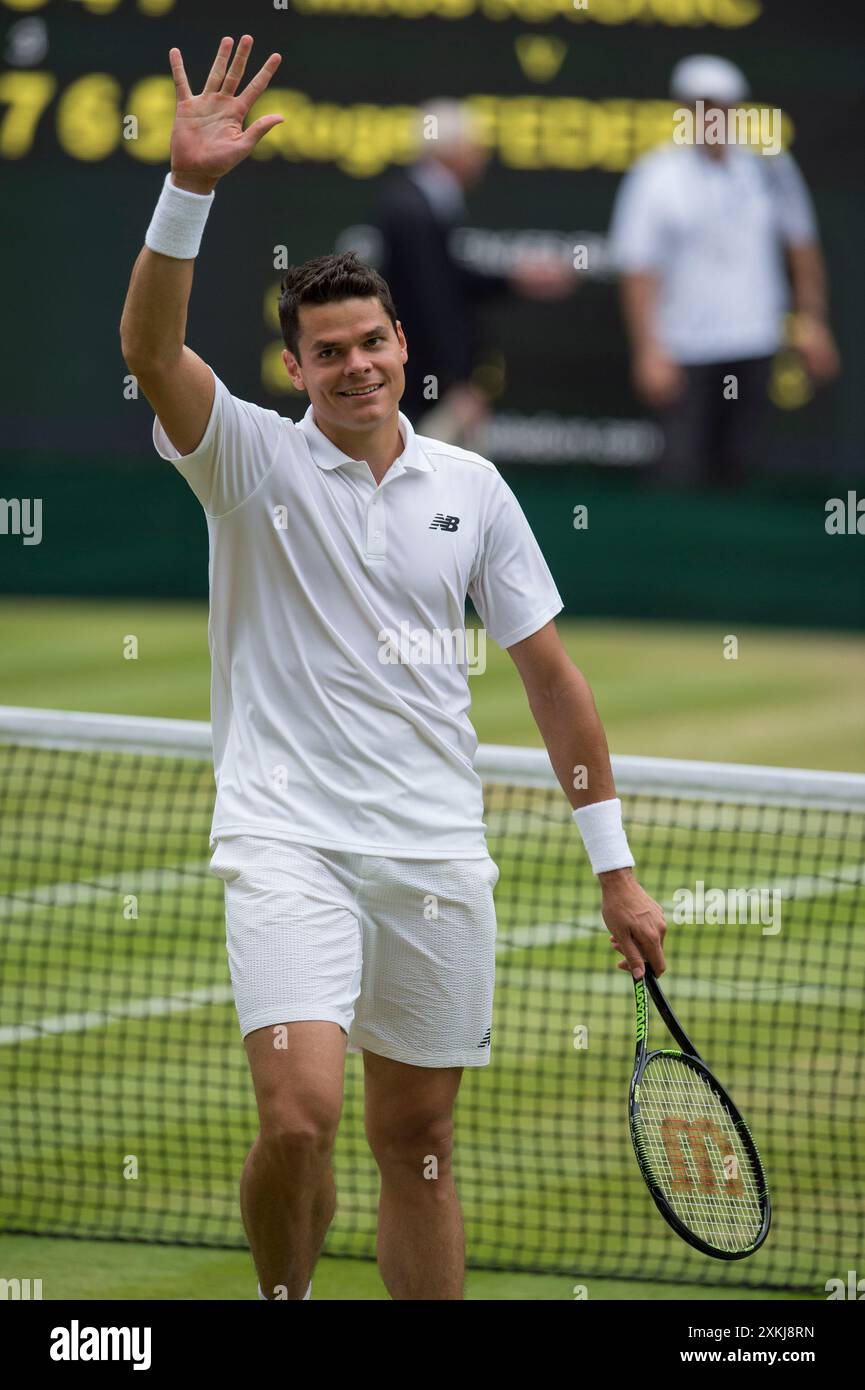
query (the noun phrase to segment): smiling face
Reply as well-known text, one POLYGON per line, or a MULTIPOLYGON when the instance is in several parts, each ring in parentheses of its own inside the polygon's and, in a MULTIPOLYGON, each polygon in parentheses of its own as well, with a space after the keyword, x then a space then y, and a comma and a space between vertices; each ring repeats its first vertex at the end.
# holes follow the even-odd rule
POLYGON ((407 359, 406 341, 401 326, 394 327, 378 298, 353 298, 321 304, 303 304, 299 310, 298 357, 286 348, 282 356, 294 387, 308 392, 319 427, 341 433, 371 431, 395 417, 405 386, 403 365, 407 359))

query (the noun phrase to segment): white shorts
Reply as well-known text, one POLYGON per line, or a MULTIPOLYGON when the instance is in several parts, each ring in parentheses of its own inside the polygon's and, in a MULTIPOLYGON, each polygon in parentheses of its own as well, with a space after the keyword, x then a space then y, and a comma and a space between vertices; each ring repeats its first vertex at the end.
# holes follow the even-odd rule
POLYGON ((500 874, 492 859, 414 860, 363 855, 250 836, 232 836, 219 839, 209 870, 225 882, 226 942, 236 1007, 243 1037, 257 1029, 300 1020, 331 1020, 346 1032, 350 1052, 365 1049, 401 1062, 427 1067, 484 1066, 490 1060, 496 924, 493 890, 500 874))

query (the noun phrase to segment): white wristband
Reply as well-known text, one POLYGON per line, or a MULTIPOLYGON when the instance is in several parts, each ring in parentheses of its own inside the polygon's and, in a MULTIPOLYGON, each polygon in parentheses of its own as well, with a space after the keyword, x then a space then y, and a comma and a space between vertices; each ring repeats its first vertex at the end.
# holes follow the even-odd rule
POLYGON ((170 171, 165 180, 161 194, 145 237, 145 245, 150 249, 170 257, 186 260, 195 258, 199 250, 205 224, 215 195, 213 191, 205 195, 178 188, 172 181, 172 176, 170 171))
POLYGON ((622 823, 621 802, 618 798, 577 808, 571 814, 579 829, 586 849, 589 855, 593 872, 597 874, 620 868, 634 866, 635 861, 631 853, 622 823))

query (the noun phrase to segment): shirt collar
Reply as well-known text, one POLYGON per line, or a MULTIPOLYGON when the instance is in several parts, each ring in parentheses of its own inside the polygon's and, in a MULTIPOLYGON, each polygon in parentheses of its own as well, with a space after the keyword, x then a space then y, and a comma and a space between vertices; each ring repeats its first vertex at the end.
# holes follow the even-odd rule
MULTIPOLYGON (((315 422, 312 404, 296 426, 305 436, 313 460, 320 469, 330 470, 359 461, 341 451, 321 430, 315 422)), ((401 465, 397 473, 408 467, 421 471, 435 471, 435 467, 420 448, 412 425, 404 413, 398 412, 399 430, 404 446, 403 451, 394 461, 391 468, 401 465)))

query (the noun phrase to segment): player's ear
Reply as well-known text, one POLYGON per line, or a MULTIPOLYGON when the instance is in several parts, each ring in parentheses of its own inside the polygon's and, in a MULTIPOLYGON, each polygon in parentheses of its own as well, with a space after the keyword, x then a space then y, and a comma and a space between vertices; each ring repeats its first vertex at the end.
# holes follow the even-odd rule
POLYGON ((401 362, 406 363, 408 355, 406 338, 400 321, 397 320, 395 326, 396 335, 400 346, 401 354, 401 362))
POLYGON ((282 353, 282 359, 289 377, 293 385, 297 390, 304 391, 305 389, 302 376, 302 370, 298 359, 286 347, 282 353))

